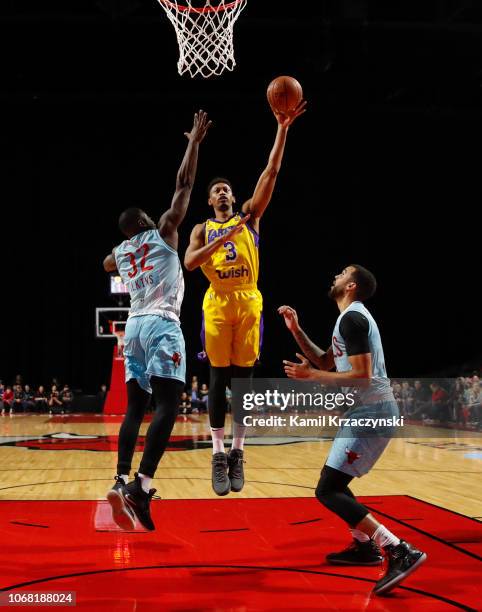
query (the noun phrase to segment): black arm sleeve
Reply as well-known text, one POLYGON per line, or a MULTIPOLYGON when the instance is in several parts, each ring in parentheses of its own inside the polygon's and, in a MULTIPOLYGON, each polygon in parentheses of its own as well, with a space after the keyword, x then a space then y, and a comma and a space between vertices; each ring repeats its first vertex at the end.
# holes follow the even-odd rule
POLYGON ((341 318, 339 327, 341 334, 344 340, 348 356, 370 353, 368 336, 369 332, 369 323, 367 318, 362 314, 356 311, 350 311, 341 318))

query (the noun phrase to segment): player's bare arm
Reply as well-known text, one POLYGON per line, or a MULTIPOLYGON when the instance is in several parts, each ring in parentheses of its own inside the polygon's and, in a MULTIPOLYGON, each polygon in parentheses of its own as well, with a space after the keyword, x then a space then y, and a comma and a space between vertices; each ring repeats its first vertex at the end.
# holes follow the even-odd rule
POLYGON ((178 245, 178 236, 177 229, 183 220, 187 211, 195 178, 197 167, 199 145, 205 137, 208 130, 212 123, 208 118, 206 112, 200 110, 194 117, 193 126, 190 132, 186 132, 185 135, 188 139, 188 144, 184 156, 177 174, 175 192, 169 209, 163 213, 159 221, 158 226, 161 237, 171 246, 176 249, 178 245))
POLYGON ((208 261, 214 252, 218 250, 224 244, 229 240, 242 231, 244 227, 250 218, 249 213, 221 237, 219 237, 207 244, 204 243, 204 224, 198 224, 193 228, 190 239, 190 243, 185 253, 184 264, 188 271, 194 270, 208 261))
POLYGON ((301 101, 299 105, 293 111, 288 114, 281 113, 274 111, 275 116, 278 123, 278 127, 274 144, 269 156, 268 163, 259 178, 252 197, 243 204, 242 211, 245 213, 250 213, 252 218, 251 224, 257 232, 259 228, 259 221, 267 207, 271 199, 275 187, 276 179, 280 169, 285 147, 287 133, 290 126, 296 118, 305 112, 306 101, 301 101))
POLYGON ((104 270, 107 272, 115 272, 117 271, 117 267, 115 257, 115 247, 112 252, 112 253, 105 257, 103 264, 104 270))
POLYGON ((292 334, 306 358, 314 365, 321 370, 329 370, 333 369, 335 365, 331 345, 326 352, 316 345, 307 335, 300 326, 296 310, 289 306, 284 305, 278 308, 278 313, 283 316, 286 325, 288 329, 292 334))
POLYGON ((350 384, 354 385, 358 381, 357 386, 364 386, 369 383, 372 376, 372 362, 371 353, 361 354, 347 357, 353 369, 345 372, 331 372, 324 370, 313 368, 305 357, 297 353, 296 356, 300 359, 300 363, 296 363, 285 360, 283 362, 286 375, 290 378, 304 380, 311 380, 326 384, 350 384))

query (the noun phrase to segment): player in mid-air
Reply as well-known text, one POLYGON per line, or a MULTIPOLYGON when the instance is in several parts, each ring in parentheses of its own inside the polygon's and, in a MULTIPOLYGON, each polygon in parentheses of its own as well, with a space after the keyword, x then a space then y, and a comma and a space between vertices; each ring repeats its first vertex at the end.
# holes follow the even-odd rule
POLYGON ((211 124, 204 111, 195 114, 192 130, 187 134, 188 146, 177 174, 176 187, 170 208, 162 214, 157 224, 143 211, 137 208, 126 209, 119 217, 119 228, 127 238, 104 261, 104 269, 109 272, 117 270, 130 293, 131 305, 125 330, 124 351, 128 404, 126 414, 119 433, 117 473, 114 486, 107 495, 116 524, 123 529, 134 529, 136 517, 147 530, 155 529, 150 513, 150 502, 155 491, 150 486, 174 425, 180 398, 185 382, 185 348, 179 320, 180 310, 184 292, 184 282, 181 264, 177 253, 178 241, 178 227, 185 217, 196 173, 199 146, 211 124), (153 394, 155 413, 146 434, 145 447, 139 469, 133 481, 127 482, 140 426, 153 394))
MULTIPOLYGON (((397 417, 398 410, 386 372, 383 348, 378 326, 363 302, 374 294, 376 287, 375 276, 361 265, 349 265, 336 277, 328 295, 336 302, 340 312, 332 336, 332 344, 326 352, 314 344, 301 328, 296 311, 288 306, 279 307, 279 311, 305 357, 299 354, 300 363, 284 361, 285 373, 291 378, 317 381, 326 384, 357 388, 358 403, 343 416, 352 418, 397 417)), ((425 561, 426 555, 392 533, 372 516, 367 508, 358 502, 348 486, 354 477, 360 477, 369 472, 388 444, 394 430, 381 427, 370 433, 362 427, 343 426, 339 430, 322 471, 316 490, 317 499, 347 523, 354 540, 347 549, 326 556, 329 564, 370 566, 382 563, 382 553, 389 559, 386 573, 375 585, 374 592, 379 595, 386 594, 425 561)))
POLYGON ((271 199, 282 160, 289 127, 297 117, 304 112, 306 103, 302 101, 291 113, 283 114, 273 110, 278 124, 276 136, 267 165, 261 174, 251 198, 242 204, 240 212, 234 212, 233 207, 236 201, 230 181, 225 178, 214 178, 208 186, 208 202, 214 212, 214 217, 194 227, 184 261, 186 268, 192 271, 200 266, 210 283, 203 301, 203 325, 202 329, 204 349, 210 364, 210 382, 208 406, 213 446, 212 471, 212 485, 216 494, 225 495, 231 491, 240 492, 244 485, 243 455, 245 428, 234 421, 232 447, 228 456, 225 452, 224 433, 226 402, 226 387, 230 385, 231 378, 248 378, 252 375, 253 367, 259 355, 262 332, 262 297, 257 287, 259 265, 258 254, 259 224, 262 216, 271 199))

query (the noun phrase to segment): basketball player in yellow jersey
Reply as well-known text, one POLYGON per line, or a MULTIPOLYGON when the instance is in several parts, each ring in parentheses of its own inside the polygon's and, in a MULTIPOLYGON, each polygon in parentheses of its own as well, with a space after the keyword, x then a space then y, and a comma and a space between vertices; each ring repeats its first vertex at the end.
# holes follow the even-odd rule
POLYGON ((259 222, 270 201, 283 156, 288 129, 295 119, 305 111, 306 102, 302 101, 291 113, 283 114, 273 111, 278 123, 276 136, 267 165, 259 178, 252 197, 243 204, 240 212, 232 211, 236 201, 229 179, 219 177, 212 180, 208 187, 208 202, 214 211, 214 217, 194 227, 184 261, 186 269, 190 271, 200 267, 210 282, 203 303, 203 320, 202 333, 205 351, 210 363, 210 381, 208 406, 213 446, 212 473, 212 485, 216 494, 225 495, 231 491, 240 492, 244 484, 243 455, 245 427, 234 421, 232 448, 227 456, 224 446, 224 431, 226 404, 226 387, 231 385, 231 377, 238 378, 251 377, 254 365, 259 355, 262 336, 262 297, 257 287, 259 267, 258 243, 259 237, 259 222))

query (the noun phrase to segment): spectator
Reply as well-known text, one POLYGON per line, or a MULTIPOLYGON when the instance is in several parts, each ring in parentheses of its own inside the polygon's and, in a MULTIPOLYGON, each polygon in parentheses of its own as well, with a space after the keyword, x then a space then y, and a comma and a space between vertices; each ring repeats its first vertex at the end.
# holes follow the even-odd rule
POLYGON ((452 385, 449 394, 448 402, 452 420, 456 423, 465 423, 466 419, 464 413, 464 397, 465 389, 463 377, 458 377, 452 385))
POLYGON ((49 413, 51 414, 56 413, 60 413, 59 412, 63 414, 62 403, 60 398, 60 394, 56 385, 52 385, 50 394, 49 395, 48 406, 49 404, 49 413))
POLYGON ((35 394, 34 400, 36 405, 36 408, 40 413, 47 412, 48 406, 48 398, 43 385, 40 385, 37 390, 35 394))
POLYGON ((199 399, 198 394, 199 393, 198 386, 198 381, 197 381, 194 376, 191 384, 191 388, 190 392, 191 396, 191 400, 194 401, 199 399))
POLYGON ((181 395, 179 406, 179 413, 183 414, 187 414, 191 413, 192 406, 191 403, 191 399, 187 392, 183 391, 181 395))
POLYGON ((404 414, 403 410, 403 406, 402 393, 401 395, 402 388, 400 383, 396 381, 392 381, 392 390, 395 401, 396 401, 399 408, 400 414, 404 414))
POLYGON ((14 397, 14 393, 12 388, 11 386, 7 386, 4 392, 3 398, 3 402, 2 415, 3 417, 6 409, 8 409, 11 416, 12 412, 12 405, 14 397))
POLYGON ((425 415, 430 412, 431 405, 430 398, 430 392, 427 388, 423 386, 421 380, 416 380, 414 384, 413 396, 412 400, 411 408, 408 416, 414 419, 421 419, 425 415))
POLYGON ((34 395, 33 394, 29 385, 26 384, 24 390, 24 397, 22 407, 24 412, 32 412, 35 407, 34 395))
POLYGON ((69 386, 70 385, 65 384, 60 394, 60 398, 64 411, 64 412, 69 413, 72 405, 73 399, 73 394, 69 386))
POLYGON ((401 406, 403 411, 402 414, 407 415, 410 413, 412 406, 413 402, 414 390, 410 385, 408 381, 404 381, 401 386, 400 394, 401 406))
POLYGON ((202 410, 203 412, 208 410, 208 401, 209 389, 207 384, 203 383, 199 392, 199 398, 202 402, 203 404, 202 410))
POLYGON ((20 384, 16 384, 14 388, 14 395, 11 410, 10 408, 10 413, 20 412, 21 408, 23 411, 24 392, 20 384))
POLYGON ((431 404, 431 408, 429 418, 424 420, 426 423, 431 424, 435 421, 444 422, 448 421, 448 393, 437 383, 435 382, 430 385, 432 391, 431 404))
POLYGON ((23 378, 21 374, 17 374, 15 378, 15 380, 14 387, 18 385, 22 386, 23 384, 23 378))
POLYGON ((470 424, 478 426, 480 424, 481 418, 482 391, 480 387, 480 382, 478 381, 478 377, 473 377, 477 379, 472 385, 467 395, 467 406, 470 424))
POLYGON ((4 382, 0 380, 0 409, 4 410, 3 409, 4 407, 3 402, 3 398, 5 390, 3 383, 4 382))

